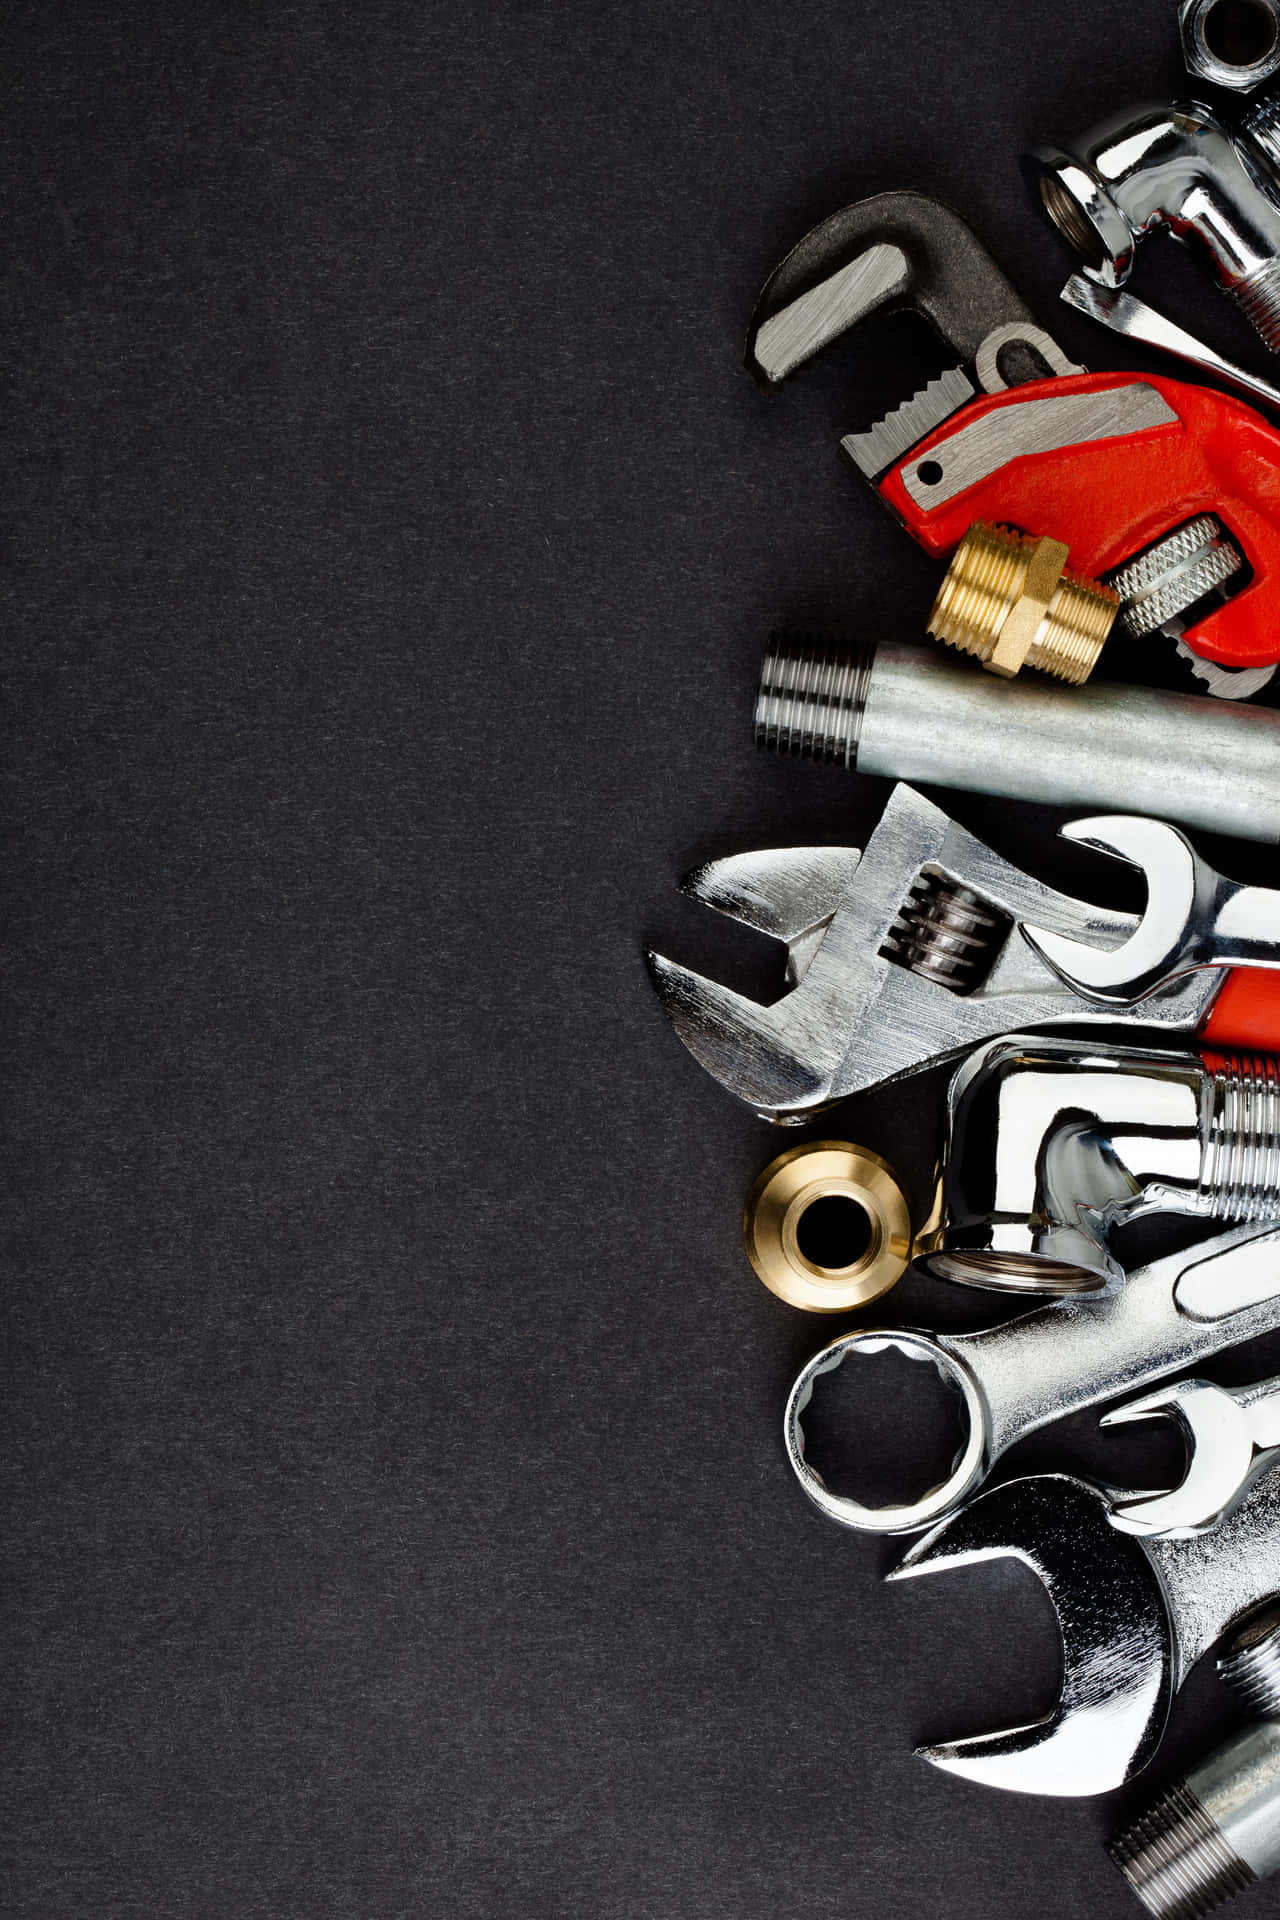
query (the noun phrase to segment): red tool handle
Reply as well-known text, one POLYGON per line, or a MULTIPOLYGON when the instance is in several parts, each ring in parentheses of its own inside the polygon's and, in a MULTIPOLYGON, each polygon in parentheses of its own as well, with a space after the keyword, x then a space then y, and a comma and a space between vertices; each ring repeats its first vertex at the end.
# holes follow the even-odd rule
POLYGON ((1201 1027, 1199 1038, 1207 1048, 1234 1053, 1280 1054, 1280 970, 1235 968, 1228 971, 1222 987, 1201 1027))
POLYGON ((1069 544, 1071 568, 1094 578, 1109 571, 1200 513, 1211 512, 1225 525, 1244 554, 1253 576, 1244 589, 1187 630, 1185 637, 1197 654, 1235 668, 1280 661, 1280 432, 1241 401, 1172 379, 1114 373, 1056 377, 976 399, 918 444, 879 482, 881 494, 917 540, 935 556, 952 552, 975 520, 1006 522, 1028 533, 1050 535, 1069 544), (1173 422, 1124 435, 1016 457, 934 510, 919 506, 906 491, 901 470, 920 461, 964 425, 1032 401, 1073 393, 1098 394, 1137 383, 1155 389, 1177 417, 1173 422))

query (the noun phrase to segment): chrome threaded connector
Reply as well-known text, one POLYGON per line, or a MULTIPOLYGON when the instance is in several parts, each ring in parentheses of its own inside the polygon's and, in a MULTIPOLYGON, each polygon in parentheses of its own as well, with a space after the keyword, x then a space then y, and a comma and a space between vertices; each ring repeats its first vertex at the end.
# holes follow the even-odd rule
POLYGON ((1066 568, 1068 548, 1057 540, 1029 536, 1006 527, 975 522, 954 554, 927 623, 931 636, 977 658, 988 671, 1008 678, 1025 665, 1077 685, 1089 677, 1119 611, 1119 597, 1113 590, 1066 568))
POLYGON ((1164 1920, 1197 1920, 1252 1884, 1257 1876, 1243 1863, 1193 1793, 1182 1782, 1160 1797, 1137 1822, 1107 1843, 1106 1851, 1148 1911, 1164 1920))
POLYGON ((1184 1779, 1176 1782, 1135 1823, 1108 1843, 1106 1851, 1148 1911, 1164 1920, 1197 1920, 1280 1867, 1280 1608, 1271 1606, 1244 1623, 1217 1661, 1218 1674, 1256 1717, 1253 1724, 1226 1741, 1184 1779))
POLYGON ((1209 1103, 1203 1138, 1200 1192, 1215 1214, 1225 1219, 1266 1221, 1280 1217, 1280 1067, 1273 1057, 1217 1057, 1206 1063, 1210 1072, 1209 1103))
POLYGON ((1216 1663, 1218 1675, 1229 1687, 1242 1706, 1257 1718, 1280 1719, 1280 1606, 1266 1610, 1238 1633, 1216 1663))
POLYGON ((853 647, 846 651, 827 648, 822 641, 802 636, 785 637, 772 635, 762 666, 754 713, 756 747, 787 756, 855 769, 862 720, 875 647, 853 647))
POLYGON ((1272 261, 1261 267, 1247 279, 1228 289, 1239 307, 1271 351, 1280 352, 1280 262, 1272 261))

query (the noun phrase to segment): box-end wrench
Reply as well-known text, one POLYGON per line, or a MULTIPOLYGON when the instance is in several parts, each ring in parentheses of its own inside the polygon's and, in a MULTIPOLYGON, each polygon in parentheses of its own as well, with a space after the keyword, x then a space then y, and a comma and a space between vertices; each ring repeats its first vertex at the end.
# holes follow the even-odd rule
POLYGON ((784 1413, 784 1441, 790 1463, 808 1497, 831 1519, 862 1532, 901 1533, 919 1530, 954 1512, 979 1488, 1004 1451, 1059 1418, 1118 1397, 1240 1343, 1280 1329, 1280 1230, 1260 1231, 1256 1224, 1231 1229, 1182 1254, 1166 1256, 1132 1272, 1121 1289, 1111 1296, 1060 1300, 989 1330, 957 1336, 910 1329, 858 1329, 820 1350, 796 1376, 784 1413), (873 1508, 831 1489, 805 1457, 803 1416, 818 1383, 842 1365, 889 1351, 930 1363, 960 1398, 965 1429, 949 1476, 913 1503, 873 1508))

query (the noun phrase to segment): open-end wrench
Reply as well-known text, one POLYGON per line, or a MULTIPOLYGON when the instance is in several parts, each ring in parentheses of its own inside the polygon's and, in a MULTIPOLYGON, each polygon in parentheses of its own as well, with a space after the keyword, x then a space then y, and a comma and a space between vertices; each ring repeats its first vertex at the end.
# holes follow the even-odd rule
MULTIPOLYGON (((1034 320, 1000 270, 953 211, 922 195, 902 192, 859 202, 818 225, 766 282, 751 323, 746 364, 763 381, 774 385, 870 313, 888 307, 915 307, 931 321, 960 362, 868 429, 845 437, 843 448, 917 540, 936 557, 952 553, 975 520, 1004 523, 1068 543, 1072 565, 1093 579, 1113 574, 1122 600, 1141 600, 1141 616, 1121 613, 1133 630, 1180 636, 1193 655, 1224 668, 1264 669, 1280 660, 1280 627, 1274 611, 1275 584, 1280 578, 1280 431, 1239 400, 1162 376, 1084 372, 1034 320), (1216 535, 1204 536, 1205 516, 1212 516, 1216 535)), ((1245 689, 1210 675, 1209 690, 1237 698, 1245 689)))
POLYGON ((771 1121, 799 1121, 834 1102, 958 1054, 995 1035, 1067 1023, 1137 1026, 1190 1036, 1216 1048, 1274 1048, 1280 1038, 1280 975, 1206 970, 1189 975, 1133 1007, 1093 1004, 1074 994, 1016 931, 1027 922, 1085 942, 1122 941, 1135 931, 1137 917, 1101 909, 1057 892, 1006 861, 912 789, 899 783, 864 849, 802 848, 737 855, 697 869, 683 885, 689 895, 786 943, 789 992, 767 1007, 652 952, 648 959, 656 991, 683 1044, 722 1085, 771 1121))
POLYGON ((1115 1426, 1160 1416, 1172 1417, 1182 1430, 1189 1459, 1182 1483, 1167 1492, 1128 1496, 1113 1505, 1112 1523, 1121 1530, 1138 1534, 1189 1537, 1215 1528, 1253 1482, 1280 1462, 1280 1376, 1232 1390, 1202 1379, 1183 1380, 1133 1400, 1103 1416, 1102 1426, 1115 1426))
POLYGON ((909 1329, 858 1329, 820 1350, 802 1369, 790 1392, 784 1418, 784 1438, 790 1463, 806 1493, 828 1517, 860 1531, 898 1533, 920 1530, 956 1510, 981 1484, 1002 1454, 1020 1440, 1060 1418, 1181 1370, 1230 1347, 1280 1328, 1280 1229, 1261 1231, 1256 1224, 1233 1228, 1187 1252, 1164 1257, 1132 1272, 1117 1294, 1058 1300, 993 1329, 958 1336, 909 1329), (806 1458, 802 1418, 818 1382, 844 1364, 888 1350, 931 1363, 962 1402, 965 1427, 950 1475, 912 1504, 871 1508, 830 1489, 806 1458))
POLYGON ((1064 1796, 1096 1795, 1121 1786, 1146 1766, 1158 1746, 1174 1696, 1195 1663, 1227 1630, 1280 1590, 1280 1472, 1258 1478, 1213 1532, 1187 1539, 1136 1535, 1116 1527, 1113 1512, 1126 1493, 1060 1474, 1031 1476, 991 1488, 913 1545, 887 1579, 899 1581, 943 1570, 1011 1559, 1026 1565, 1040 1580, 1055 1608, 1061 1636, 1063 1680, 1060 1702, 1049 1716, 1033 1724, 917 1749, 933 1765, 977 1783, 1012 1791, 1064 1796))
POLYGON ((1148 902, 1136 931, 1119 946, 1103 949, 1054 930, 1025 925, 1025 937, 1076 993, 1102 1001, 1130 1004, 1194 969, 1219 966, 1280 967, 1280 891, 1236 882, 1221 875, 1200 856, 1182 831, 1167 822, 1137 816, 1117 815, 1086 817, 1063 826, 1061 836, 1137 867, 1145 875, 1148 902))

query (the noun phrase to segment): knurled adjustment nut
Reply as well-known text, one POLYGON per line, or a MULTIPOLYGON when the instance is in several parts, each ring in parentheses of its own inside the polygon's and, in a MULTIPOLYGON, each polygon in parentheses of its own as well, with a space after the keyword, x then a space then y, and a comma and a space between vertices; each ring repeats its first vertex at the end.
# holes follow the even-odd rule
POLYGON ((1069 551, 1068 545, 1048 537, 1041 537, 1032 550, 1019 597, 1001 627, 991 654, 984 664, 988 670, 1005 677, 1014 677, 1025 663, 1048 616, 1049 609, 1061 582, 1069 551))

